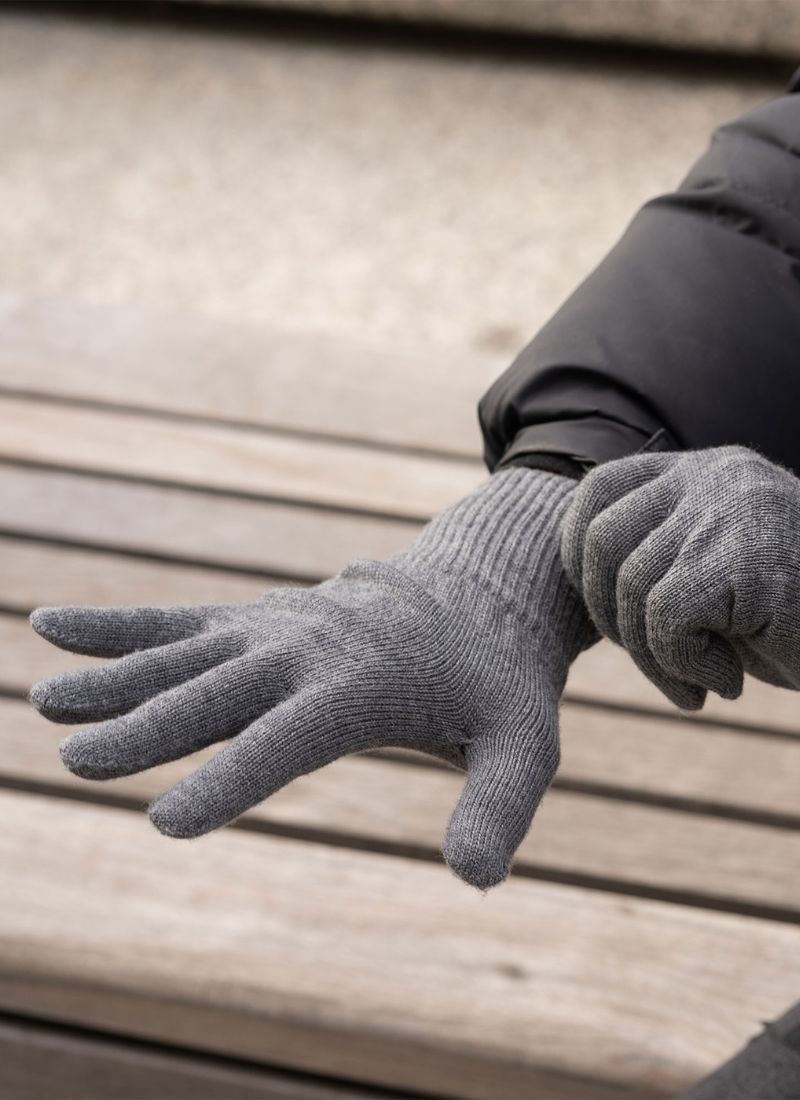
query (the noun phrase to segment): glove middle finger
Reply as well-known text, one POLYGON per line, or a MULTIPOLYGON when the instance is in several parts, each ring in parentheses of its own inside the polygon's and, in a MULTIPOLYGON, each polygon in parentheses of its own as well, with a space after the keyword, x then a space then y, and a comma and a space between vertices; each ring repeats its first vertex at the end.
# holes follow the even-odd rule
POLYGON ((601 633, 618 644, 624 644, 619 622, 618 578, 624 565, 653 531, 665 521, 674 505, 674 492, 666 479, 657 479, 636 490, 602 512, 588 527, 583 548, 583 596, 590 616, 601 633))
POLYGON ((103 720, 123 714, 153 697, 199 675, 223 661, 237 654, 241 647, 241 641, 235 634, 219 632, 200 636, 153 649, 138 652, 100 666, 62 674, 39 682, 31 689, 29 697, 35 708, 52 721, 69 724, 103 720))
POLYGON ((627 559, 619 570, 616 588, 617 617, 620 642, 643 673, 680 709, 699 710, 704 703, 706 691, 698 685, 676 677, 663 668, 652 651, 649 640, 647 616, 649 595, 654 587, 666 575, 678 554, 685 537, 684 527, 679 517, 672 516, 670 520, 650 533, 627 559))
POLYGON ((268 660, 259 652, 235 658, 218 665, 194 679, 155 696, 128 714, 97 726, 82 730, 65 739, 59 746, 63 762, 73 772, 85 778, 104 779, 133 774, 175 760, 238 734, 259 715, 273 708, 290 694, 292 679, 277 655, 268 660))

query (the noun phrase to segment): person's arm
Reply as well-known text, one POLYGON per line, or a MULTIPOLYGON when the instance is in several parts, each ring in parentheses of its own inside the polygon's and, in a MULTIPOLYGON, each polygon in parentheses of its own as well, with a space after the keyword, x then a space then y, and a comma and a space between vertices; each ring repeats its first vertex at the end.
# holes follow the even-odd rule
POLYGON ((800 474, 800 96, 800 69, 784 95, 716 130, 707 150, 675 191, 648 202, 634 218, 621 240, 480 400, 479 412, 489 470, 512 464, 532 465, 578 476, 594 465, 643 450, 675 450, 735 444, 748 446, 800 474))

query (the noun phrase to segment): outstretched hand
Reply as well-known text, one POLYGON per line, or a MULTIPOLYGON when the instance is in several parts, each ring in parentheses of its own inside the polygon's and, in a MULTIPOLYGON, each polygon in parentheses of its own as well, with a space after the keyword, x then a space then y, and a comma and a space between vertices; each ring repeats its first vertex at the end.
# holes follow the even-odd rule
POLYGON ((275 588, 253 603, 189 608, 42 608, 32 615, 33 627, 51 642, 72 652, 115 658, 111 663, 40 682, 31 692, 32 703, 53 722, 97 723, 65 739, 60 749, 67 768, 90 780, 136 773, 223 741, 218 754, 152 803, 149 814, 159 830, 173 837, 196 837, 229 822, 294 779, 350 753, 391 746, 424 750, 467 770, 466 783, 447 830, 444 853, 449 865, 470 884, 486 889, 503 879, 559 762, 558 703, 570 662, 595 636, 560 563, 558 524, 575 486, 571 480, 519 467, 496 473, 473 494, 434 520, 410 549, 384 562, 356 559, 332 579, 311 588, 275 588))

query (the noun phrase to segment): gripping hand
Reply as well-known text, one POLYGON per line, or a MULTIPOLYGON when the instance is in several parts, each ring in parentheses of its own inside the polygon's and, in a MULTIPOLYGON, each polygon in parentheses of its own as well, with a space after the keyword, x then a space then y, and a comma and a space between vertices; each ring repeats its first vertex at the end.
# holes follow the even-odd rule
POLYGON ((638 455, 603 464, 590 473, 576 490, 561 532, 563 561, 599 632, 625 648, 645 675, 677 706, 691 711, 701 708, 709 690, 731 700, 741 694, 744 671, 771 684, 800 688, 800 480, 755 452, 737 445, 708 450, 638 455))

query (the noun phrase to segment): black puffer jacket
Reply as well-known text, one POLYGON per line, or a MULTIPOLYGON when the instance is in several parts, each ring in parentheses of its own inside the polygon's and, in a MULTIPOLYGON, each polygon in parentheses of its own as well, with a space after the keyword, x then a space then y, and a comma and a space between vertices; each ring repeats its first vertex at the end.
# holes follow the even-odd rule
POLYGON ((578 475, 594 464, 641 450, 695 448, 735 443, 751 446, 800 475, 800 69, 784 95, 716 130, 710 145, 675 192, 650 200, 636 215, 620 241, 485 394, 478 405, 488 467, 523 463, 578 475))

